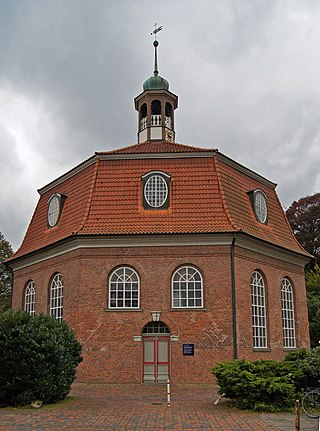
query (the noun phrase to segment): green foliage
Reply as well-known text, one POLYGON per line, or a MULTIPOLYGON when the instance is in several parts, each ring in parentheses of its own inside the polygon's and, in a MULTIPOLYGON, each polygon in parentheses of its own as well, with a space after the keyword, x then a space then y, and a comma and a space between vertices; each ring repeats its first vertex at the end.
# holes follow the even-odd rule
POLYGON ((295 384, 296 379, 295 375, 296 369, 290 362, 286 363, 282 362, 260 360, 260 361, 236 360, 229 362, 222 362, 217 364, 212 370, 213 374, 217 377, 221 393, 225 393, 226 397, 231 399, 236 407, 243 409, 249 409, 261 411, 284 411, 292 409, 294 402, 297 397, 296 385, 295 384))
POLYGON ((14 253, 10 244, 4 237, 0 231, 0 312, 10 308, 11 299, 12 277, 12 273, 8 268, 7 270, 6 266, 2 263, 14 253))
POLYGON ((310 334, 310 339, 311 347, 315 347, 319 346, 320 340, 320 269, 319 265, 315 265, 314 269, 307 272, 306 275, 307 300, 308 306, 308 311, 310 334))
POLYGON ((260 360, 258 361, 240 360, 226 361, 217 363, 211 371, 217 377, 220 388, 220 393, 224 393, 226 397, 230 399, 237 408, 271 412, 292 410, 295 400, 300 398, 303 391, 308 387, 318 387, 320 376, 320 346, 309 351, 306 349, 302 349, 289 353, 283 361, 260 360))
POLYGON ((305 358, 297 361, 297 366, 300 370, 303 376, 302 384, 304 388, 309 387, 319 387, 320 375, 320 347, 312 349, 305 358))
MULTIPOLYGON (((301 198, 297 201, 294 201, 286 211, 286 215, 293 231, 297 239, 306 250, 315 257, 316 263, 320 264, 320 192, 313 195, 301 198)), ((313 266, 312 263, 309 268, 313 266)))
POLYGON ((54 318, 46 315, 30 316, 27 312, 10 310, 0 314, 0 406, 29 404, 32 400, 41 400, 46 403, 56 402, 65 398, 69 391, 76 374, 76 367, 82 361, 81 352, 81 347, 73 332, 64 321, 60 322, 54 318))

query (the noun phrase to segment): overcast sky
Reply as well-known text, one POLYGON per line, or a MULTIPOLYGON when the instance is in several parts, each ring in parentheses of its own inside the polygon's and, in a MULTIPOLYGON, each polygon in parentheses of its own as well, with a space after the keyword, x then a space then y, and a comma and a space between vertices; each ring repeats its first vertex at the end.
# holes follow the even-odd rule
POLYGON ((171 91, 179 96, 179 107, 175 113, 176 141, 180 143, 214 148, 277 183, 277 190, 282 204, 287 207, 294 200, 320 191, 320 0, 29 0, 0 0, 0 126, 1 182, 0 230, 15 249, 20 245, 38 199, 38 189, 98 151, 112 149, 136 143, 137 116, 132 99, 142 91, 142 84, 153 72, 153 39, 150 34, 156 22, 164 28, 159 34, 159 73, 169 81, 171 91))

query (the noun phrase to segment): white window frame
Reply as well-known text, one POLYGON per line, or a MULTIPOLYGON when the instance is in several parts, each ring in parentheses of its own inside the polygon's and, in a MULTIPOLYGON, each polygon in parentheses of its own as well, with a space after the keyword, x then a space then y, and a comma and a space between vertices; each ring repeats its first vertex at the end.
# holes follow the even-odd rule
POLYGON ((267 348, 267 322, 266 307, 265 288, 265 284, 263 276, 260 271, 256 270, 252 272, 251 281, 251 288, 252 310, 252 317, 253 339, 253 347, 258 349, 261 348, 267 348))
POLYGON ((61 210, 61 196, 57 193, 55 193, 49 198, 48 203, 48 216, 47 214, 48 219, 48 223, 49 227, 53 227, 57 225, 59 221, 61 210))
POLYGON ((115 269, 112 273, 109 278, 109 284, 108 307, 110 309, 139 309, 140 305, 140 279, 138 273, 132 268, 128 266, 123 266, 115 269))
POLYGON ((50 285, 50 316, 54 316, 57 320, 61 321, 63 318, 63 291, 64 287, 63 278, 61 274, 60 273, 56 273, 53 277, 51 282, 50 285))
POLYGON ((259 189, 254 191, 254 211, 257 218, 260 223, 265 224, 267 223, 268 215, 268 206, 267 197, 265 193, 261 190, 259 189))
POLYGON ((283 341, 284 348, 296 348, 295 322, 294 306, 293 289, 292 284, 288 278, 284 277, 281 283, 281 293, 282 315, 283 341))
POLYGON ((35 315, 35 306, 36 292, 35 285, 34 281, 30 280, 27 285, 25 289, 24 296, 24 310, 31 315, 35 315))
POLYGON ((172 294, 172 308, 203 308, 203 280, 202 276, 200 272, 197 268, 188 265, 180 267, 175 271, 172 277, 172 284, 171 288, 172 294), (196 275, 198 279, 195 279, 195 275, 196 275), (200 285, 200 288, 197 286, 200 285), (195 303, 198 302, 198 305, 195 303))
POLYGON ((168 186, 166 180, 161 175, 155 174, 149 177, 145 184, 144 189, 144 196, 146 201, 149 206, 155 208, 159 208, 164 205, 167 200, 168 196, 168 186))

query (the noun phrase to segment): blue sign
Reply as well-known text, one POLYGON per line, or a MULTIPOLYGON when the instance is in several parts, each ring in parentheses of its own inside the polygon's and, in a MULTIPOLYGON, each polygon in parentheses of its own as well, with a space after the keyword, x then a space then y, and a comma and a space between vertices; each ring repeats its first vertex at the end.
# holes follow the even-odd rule
POLYGON ((194 344, 183 344, 183 355, 186 356, 193 356, 194 354, 194 344))

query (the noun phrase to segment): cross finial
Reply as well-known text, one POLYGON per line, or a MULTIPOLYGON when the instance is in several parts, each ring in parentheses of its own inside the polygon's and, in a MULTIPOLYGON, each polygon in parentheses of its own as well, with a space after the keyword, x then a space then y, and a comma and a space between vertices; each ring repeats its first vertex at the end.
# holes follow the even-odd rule
POLYGON ((155 50, 154 67, 154 76, 157 76, 158 74, 158 67, 157 52, 157 48, 159 43, 158 42, 156 36, 157 33, 163 29, 163 27, 161 26, 157 27, 157 23, 155 23, 154 26, 155 28, 151 34, 152 36, 154 33, 155 39, 153 43, 155 50))

